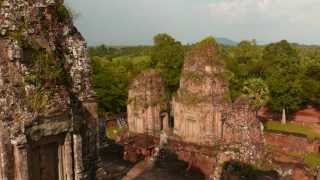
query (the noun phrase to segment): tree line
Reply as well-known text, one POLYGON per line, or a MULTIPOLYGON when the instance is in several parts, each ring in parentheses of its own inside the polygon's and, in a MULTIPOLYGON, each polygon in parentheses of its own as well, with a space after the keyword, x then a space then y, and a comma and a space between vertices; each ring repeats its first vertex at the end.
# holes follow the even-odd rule
MULTIPOLYGON (((309 104, 320 105, 320 47, 314 46, 306 46, 290 43, 285 40, 261 46, 257 44, 255 40, 250 41, 243 41, 235 46, 228 46, 220 45, 220 52, 223 57, 226 69, 226 76, 229 80, 231 101, 236 99, 236 98, 245 94, 250 97, 253 107, 258 108, 265 105, 274 112, 281 112, 284 110, 291 113, 309 104)), ((115 114, 126 111, 128 91, 128 86, 135 76, 144 70, 152 68, 158 70, 165 79, 166 99, 169 100, 174 96, 179 86, 181 70, 185 56, 193 45, 184 45, 167 34, 159 34, 154 37, 154 46, 110 47, 103 45, 89 48, 93 66, 93 85, 97 95, 100 111, 115 114)))

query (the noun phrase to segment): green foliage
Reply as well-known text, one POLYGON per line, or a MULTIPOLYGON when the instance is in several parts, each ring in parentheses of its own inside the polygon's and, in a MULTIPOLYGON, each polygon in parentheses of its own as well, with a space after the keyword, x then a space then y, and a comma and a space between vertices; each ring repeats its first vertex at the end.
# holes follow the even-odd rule
POLYGON ((270 94, 271 98, 269 102, 269 107, 274 110, 280 112, 284 107, 287 111, 292 112, 298 109, 303 105, 304 100, 305 96, 303 92, 301 77, 301 73, 302 71, 301 66, 299 66, 298 54, 297 50, 293 47, 286 41, 279 41, 281 42, 271 44, 265 47, 263 54, 263 61, 265 68, 264 72, 265 74, 265 78, 270 90, 270 94))
POLYGON ((214 37, 210 36, 208 37, 207 37, 202 40, 198 43, 197 42, 196 46, 211 45, 216 46, 217 44, 217 43, 214 37))
POLYGON ((164 78, 166 92, 169 100, 173 93, 178 89, 180 81, 180 76, 182 68, 184 57, 185 52, 182 44, 170 36, 166 34, 159 34, 154 37, 154 46, 151 52, 151 67, 160 71, 161 74, 164 78))
POLYGON ((29 105, 29 106, 33 112, 42 112, 49 103, 49 97, 44 88, 39 88, 41 87, 37 88, 35 92, 31 95, 27 97, 27 101, 29 105))
POLYGON ((234 101, 237 97, 241 95, 244 84, 248 79, 257 78, 261 78, 261 69, 260 65, 262 60, 261 59, 262 53, 261 48, 257 45, 255 41, 243 41, 238 44, 240 45, 227 49, 225 49, 226 53, 225 54, 226 64, 230 88, 231 99, 234 101))
POLYGON ((320 139, 320 134, 316 132, 312 129, 306 126, 299 124, 293 124, 289 123, 285 124, 281 124, 280 122, 268 121, 265 125, 266 130, 277 131, 288 133, 291 133, 303 135, 312 140, 313 139, 320 139))
POLYGON ((301 81, 298 77, 294 77, 300 72, 294 72, 297 74, 290 74, 292 73, 284 74, 279 72, 275 72, 269 76, 266 80, 267 83, 270 90, 270 100, 268 104, 268 105, 272 110, 276 111, 281 112, 281 109, 285 108, 288 112, 292 112, 298 109, 302 106, 305 99, 301 81))
POLYGON ((234 173, 238 175, 240 177, 247 177, 255 171, 257 170, 254 166, 250 165, 247 165, 236 162, 226 162, 223 167, 226 170, 232 171, 232 173, 234 173))
POLYGON ((128 98, 128 88, 129 84, 137 74, 149 67, 150 59, 148 56, 141 56, 133 57, 123 56, 109 60, 103 57, 92 57, 93 77, 93 85, 95 92, 96 92, 100 110, 107 112, 116 114, 118 113, 125 112, 127 104, 128 98))
POLYGON ((22 36, 22 30, 18 30, 20 31, 10 32, 9 35, 10 37, 18 41, 19 44, 21 44, 22 36))
POLYGON ((304 66, 303 70, 304 72, 302 75, 301 82, 302 90, 304 93, 306 100, 315 104, 320 105, 320 61, 316 62, 313 62, 304 66))
POLYGON ((37 87, 47 87, 61 83, 63 80, 62 74, 63 68, 52 59, 54 58, 43 49, 34 49, 33 47, 29 46, 24 48, 25 55, 24 59, 24 63, 26 63, 26 65, 30 67, 31 71, 29 75, 25 78, 27 82, 33 84, 37 87))
POLYGON ((304 161, 307 166, 314 170, 315 170, 320 167, 320 154, 318 153, 307 153, 304 157, 304 161))
POLYGON ((17 41, 19 46, 21 46, 23 41, 25 38, 23 32, 24 34, 24 30, 25 32, 27 28, 27 24, 25 19, 24 18, 22 24, 18 25, 17 28, 13 31, 9 31, 8 36, 12 38, 17 41))
POLYGON ((260 47, 253 41, 242 41, 238 46, 232 47, 227 49, 226 63, 229 74, 230 91, 232 100, 234 100, 241 95, 245 82, 253 78, 260 78, 265 82, 269 90, 269 99, 267 103, 268 107, 274 111, 279 112, 284 108, 290 113, 291 113, 300 108, 307 103, 319 102, 319 97, 320 87, 318 79, 319 75, 319 68, 314 66, 320 62, 320 50, 315 48, 311 50, 308 48, 301 48, 297 46, 294 46, 284 40, 279 42, 270 44, 265 47, 260 47))
POLYGON ((21 45, 24 51, 23 63, 30 69, 29 73, 25 77, 25 83, 31 84, 35 86, 35 91, 26 97, 27 102, 30 108, 34 112, 42 112, 49 103, 50 96, 52 95, 51 88, 55 88, 55 86, 63 83, 65 79, 63 68, 63 62, 60 64, 55 61, 53 55, 49 54, 45 49, 40 49, 36 42, 28 41, 23 41, 21 45))
POLYGON ((266 65, 267 66, 274 66, 274 68, 280 67, 281 68, 286 68, 293 64, 298 62, 298 53, 296 49, 288 42, 286 40, 282 40, 282 41, 275 43, 273 43, 269 45, 264 48, 263 57, 264 62, 266 65))
MULTIPOLYGON (((228 80, 231 97, 233 101, 244 93, 252 97, 253 105, 257 108, 265 104, 272 110, 276 112, 281 112, 284 107, 287 112, 291 113, 307 104, 320 104, 320 47, 314 46, 309 47, 291 44, 286 41, 282 41, 264 46, 258 46, 254 40, 252 41, 242 41, 236 46, 219 46, 219 53, 223 60, 226 66, 225 77, 220 77, 228 80), (269 98, 261 93, 269 94, 269 98)), ((159 71, 164 78, 167 95, 166 100, 169 100, 173 94, 175 94, 179 86, 181 70, 185 53, 194 47, 205 44, 212 44, 217 45, 215 39, 210 37, 192 46, 188 45, 184 46, 172 37, 166 34, 160 34, 154 37, 154 46, 118 47, 104 46, 90 47, 90 55, 94 62, 94 72, 93 76, 95 88, 98 94, 98 99, 103 110, 114 112, 121 112, 126 110, 128 85, 134 76, 143 70, 153 68, 159 71)), ((201 73, 187 73, 186 77, 195 81, 201 80, 201 73)), ((189 102, 197 102, 197 99, 191 97, 189 102)))
POLYGON ((73 19, 73 15, 71 9, 62 4, 58 3, 57 4, 55 8, 56 14, 58 18, 59 22, 67 22, 73 19))
POLYGON ((122 128, 109 128, 106 130, 106 134, 107 138, 112 139, 110 140, 115 140, 118 135, 123 131, 125 130, 122 128))
POLYGON ((269 91, 268 87, 264 82, 262 79, 257 78, 253 78, 246 81, 245 80, 244 86, 242 91, 244 95, 245 95, 250 98, 250 103, 253 108, 257 110, 268 102, 269 98, 269 91))
POLYGON ((94 56, 103 57, 109 59, 111 59, 119 57, 131 57, 148 56, 150 55, 151 47, 149 46, 133 46, 125 47, 117 46, 113 46, 99 45, 101 46, 91 47, 89 49, 89 53, 91 57, 96 57, 94 56))
MULTIPOLYGON (((235 161, 228 161, 230 162, 225 162, 223 165, 223 177, 227 177, 227 179, 263 179, 260 177, 266 177, 266 175, 269 177, 273 178, 271 179, 276 179, 277 175, 278 174, 274 171, 264 171, 263 169, 259 169, 256 165, 247 164, 235 161)), ((265 165, 266 163, 267 162, 262 163, 265 165)))

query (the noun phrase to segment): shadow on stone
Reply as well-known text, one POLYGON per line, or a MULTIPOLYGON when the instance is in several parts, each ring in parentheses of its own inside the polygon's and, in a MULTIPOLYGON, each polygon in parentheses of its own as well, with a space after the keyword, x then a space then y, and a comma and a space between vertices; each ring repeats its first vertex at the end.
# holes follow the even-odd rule
POLYGON ((254 180, 276 180, 280 179, 278 173, 274 171, 266 171, 260 170, 251 165, 245 164, 235 161, 228 161, 230 162, 226 162, 223 167, 222 180, 249 180, 247 179, 254 180))
POLYGON ((161 154, 159 158, 156 162, 154 167, 150 170, 146 172, 139 176, 136 180, 164 180, 162 179, 171 180, 200 180, 205 179, 204 175, 199 171, 191 168, 188 172, 188 163, 178 160, 178 159, 177 155, 169 151, 161 151, 161 154))

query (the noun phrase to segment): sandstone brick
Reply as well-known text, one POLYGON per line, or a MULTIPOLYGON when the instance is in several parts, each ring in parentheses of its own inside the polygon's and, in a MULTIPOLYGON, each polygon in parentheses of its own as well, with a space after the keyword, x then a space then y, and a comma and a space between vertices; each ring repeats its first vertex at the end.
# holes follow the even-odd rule
POLYGON ((43 176, 38 170, 43 167, 51 175, 47 179, 74 179, 93 179, 96 156, 96 141, 97 107, 95 102, 90 80, 91 69, 85 40, 73 25, 72 20, 67 11, 61 12, 65 9, 61 0, 37 0, 33 1, 23 0, 6 0, 1 2, 0 9, 0 108, 0 122, 4 128, 0 128, 1 141, 0 148, 1 159, 0 164, 0 179, 38 179, 43 176), (49 75, 40 68, 41 64, 45 64, 53 70, 49 75), (53 72, 58 76, 54 78, 53 72), (43 154, 49 154, 45 158, 43 154), (15 156, 10 158, 5 156, 15 156), (37 75, 36 72, 42 73, 37 75))
POLYGON ((140 134, 147 133, 151 135, 155 135, 160 133, 162 121, 160 115, 163 104, 164 90, 163 81, 159 73, 154 70, 150 70, 139 75, 132 83, 129 88, 128 105, 128 123, 130 132, 140 134))

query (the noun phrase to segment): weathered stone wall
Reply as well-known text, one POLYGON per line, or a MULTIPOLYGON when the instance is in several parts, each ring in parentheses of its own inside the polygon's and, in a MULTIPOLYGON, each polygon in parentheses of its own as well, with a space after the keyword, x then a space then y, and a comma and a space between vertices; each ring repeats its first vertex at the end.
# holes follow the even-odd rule
POLYGON ((234 146, 231 148, 235 148, 240 151, 240 154, 236 153, 237 154, 236 159, 243 161, 241 162, 254 163, 256 159, 261 159, 261 150, 263 150, 264 140, 262 129, 262 123, 257 119, 256 114, 252 109, 249 104, 249 99, 245 97, 239 97, 235 102, 231 104, 231 111, 227 113, 225 118, 222 123, 223 129, 223 135, 222 140, 223 144, 234 146))
POLYGON ((292 179, 298 180, 303 179, 315 179, 319 171, 315 169, 311 168, 305 164, 305 159, 304 161, 305 156, 309 153, 319 153, 320 144, 319 140, 311 140, 304 136, 299 135, 295 134, 286 133, 273 131, 264 132, 264 135, 268 149, 271 156, 270 159, 272 159, 274 167, 276 167, 277 172, 282 176, 288 176, 292 179))
POLYGON ((64 6, 62 0, 36 0, 32 1, 22 0, 2 0, 0 4, 0 117, 1 127, 0 163, 1 167, 0 174, 1 179, 29 179, 31 170, 29 165, 31 147, 34 143, 43 141, 43 138, 51 136, 62 135, 63 142, 58 148, 65 158, 61 162, 65 166, 67 179, 89 179, 93 177, 94 167, 96 156, 96 122, 97 118, 96 105, 90 82, 90 65, 87 52, 86 43, 80 34, 73 25, 71 15, 64 6))
POLYGON ((320 149, 320 142, 316 140, 310 140, 306 137, 297 135, 290 134, 286 134, 274 132, 265 132, 264 135, 267 144, 278 150, 287 154, 302 153, 318 153, 320 149))
POLYGON ((160 115, 163 104, 164 90, 163 81, 159 73, 154 70, 150 70, 142 73, 133 81, 129 88, 128 105, 128 124, 130 132, 140 134, 147 133, 150 135, 155 135, 159 133, 161 129, 161 119, 160 115))
POLYGON ((222 134, 222 115, 228 109, 228 95, 228 84, 224 77, 224 72, 223 61, 219 55, 217 43, 207 42, 205 41, 198 44, 187 56, 184 63, 179 90, 173 103, 175 123, 174 133, 182 138, 184 141, 189 142, 206 145, 213 145, 215 141, 221 138, 222 134))
MULTIPOLYGON (((219 53, 219 48, 213 39, 208 39, 199 43, 194 47, 186 58, 181 77, 180 87, 173 103, 175 123, 174 132, 181 141, 191 143, 202 146, 210 146, 216 154, 206 158, 212 162, 207 168, 199 163, 194 163, 195 166, 205 170, 205 175, 218 179, 221 174, 221 165, 225 162, 233 160, 251 164, 258 164, 258 161, 264 158, 263 148, 264 140, 262 132, 262 125, 257 118, 255 112, 249 105, 249 100, 245 97, 239 97, 233 104, 230 100, 228 82, 225 76, 225 71, 223 59, 219 53)), ((175 150, 183 159, 189 162, 203 162, 202 152, 189 151, 185 149, 175 150), (194 160, 190 159, 190 154, 194 154, 194 160)))
POLYGON ((12 146, 10 142, 9 133, 8 129, 5 129, 2 122, 0 122, 0 164, 1 165, 0 170, 0 179, 6 180, 13 179, 14 175, 12 171, 11 171, 13 168, 13 151, 12 146))
POLYGON ((257 120, 255 113, 249 106, 249 101, 245 98, 241 97, 234 103, 230 102, 228 82, 225 76, 223 60, 219 53, 219 46, 212 40, 205 40, 195 46, 186 58, 182 73, 180 87, 173 104, 175 121, 174 132, 184 141, 194 143, 201 145, 213 145, 221 141, 225 144, 240 143, 252 144, 253 142, 258 143, 262 143, 261 123, 257 120))
MULTIPOLYGON (((240 97, 233 104, 230 100, 228 82, 225 76, 225 70, 223 60, 219 53, 219 48, 217 44, 214 40, 209 38, 197 44, 186 57, 181 76, 180 87, 172 104, 174 115, 174 134, 171 134, 169 128, 162 124, 166 117, 161 119, 160 115, 161 111, 161 105, 160 100, 164 96, 162 80, 159 74, 152 71, 144 73, 137 77, 130 87, 129 92, 128 118, 129 128, 130 132, 142 134, 148 132, 152 136, 156 138, 160 135, 156 133, 163 127, 168 134, 169 142, 169 148, 178 155, 180 159, 184 160, 203 171, 207 176, 218 179, 221 174, 221 165, 225 162, 234 160, 246 163, 256 163, 264 157, 263 150, 264 139, 262 132, 262 125, 258 120, 254 111, 249 105, 249 100, 244 97, 240 97)), ((138 142, 143 140, 136 139, 131 141, 134 145, 129 144, 125 145, 128 149, 144 148, 149 145, 142 145, 139 148, 138 142)), ((136 157, 136 152, 126 150, 127 156, 136 157)))
MULTIPOLYGON (((194 47, 186 58, 182 73, 179 90, 173 101, 174 123, 174 134, 171 134, 170 128, 162 124, 160 116, 161 108, 159 101, 163 95, 161 76, 153 71, 141 74, 132 84, 129 91, 128 119, 130 132, 139 133, 141 136, 123 136, 120 142, 125 145, 125 156, 127 160, 136 161, 138 156, 151 156, 147 152, 159 143, 159 134, 155 133, 162 127, 168 135, 168 143, 166 147, 178 155, 179 159, 186 161, 191 166, 199 169, 205 174, 207 179, 221 179, 224 162, 240 162, 246 164, 252 164, 257 167, 267 170, 273 169, 275 165, 280 176, 291 176, 295 179, 308 176, 303 163, 303 156, 296 158, 291 156, 311 152, 319 152, 319 141, 311 141, 304 137, 287 134, 263 132, 263 126, 257 117, 257 113, 250 105, 248 97, 241 96, 234 102, 229 101, 228 82, 224 76, 224 69, 223 60, 219 53, 219 47, 213 40, 207 39, 194 47), (147 141, 146 135, 141 134, 148 132, 151 140, 147 141), (288 164, 294 166, 289 168, 288 164)), ((162 121, 168 119, 164 115, 162 121)))

